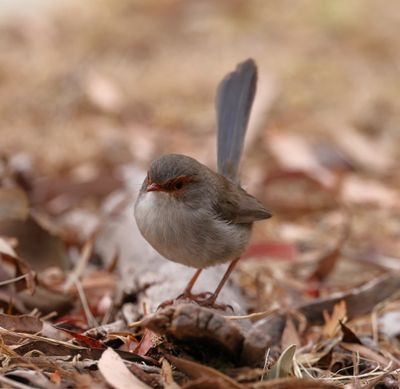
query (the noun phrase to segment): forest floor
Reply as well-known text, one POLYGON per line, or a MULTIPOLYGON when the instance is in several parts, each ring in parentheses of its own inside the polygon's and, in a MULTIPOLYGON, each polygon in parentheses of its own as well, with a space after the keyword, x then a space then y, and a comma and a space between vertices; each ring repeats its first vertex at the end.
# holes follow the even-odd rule
MULTIPOLYGON (((10 12, 0 19, 0 288, 1 386, 13 388, 323 388, 399 388, 400 366, 400 173, 400 90, 398 83, 400 56, 400 7, 396 1, 358 0, 276 2, 228 0, 199 2, 179 0, 156 1, 100 0, 47 6, 43 1, 39 12, 10 12), (190 269, 170 263, 153 252, 137 231, 133 216, 133 204, 150 161, 164 153, 184 153, 215 167, 215 90, 222 77, 249 56, 256 60, 259 73, 258 91, 249 126, 241 172, 243 186, 273 212, 273 218, 256 224, 250 245, 219 302, 233 305, 233 311, 212 310, 186 302, 155 310, 162 300, 176 296, 190 276, 190 269)), ((211 289, 224 269, 207 269, 198 287, 211 289)))

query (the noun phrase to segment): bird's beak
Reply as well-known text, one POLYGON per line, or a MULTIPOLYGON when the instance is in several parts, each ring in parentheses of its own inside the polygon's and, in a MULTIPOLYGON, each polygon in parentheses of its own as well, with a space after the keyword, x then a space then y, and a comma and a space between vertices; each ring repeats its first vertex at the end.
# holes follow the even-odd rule
POLYGON ((146 188, 146 192, 159 191, 161 190, 161 186, 159 184, 155 183, 151 183, 149 184, 148 184, 146 188))

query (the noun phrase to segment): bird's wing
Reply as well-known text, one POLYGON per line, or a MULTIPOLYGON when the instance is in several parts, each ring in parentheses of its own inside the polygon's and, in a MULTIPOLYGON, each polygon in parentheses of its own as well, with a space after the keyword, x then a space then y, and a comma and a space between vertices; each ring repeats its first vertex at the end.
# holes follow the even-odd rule
POLYGON ((218 164, 218 172, 233 181, 238 183, 238 169, 243 147, 244 140, 251 109, 256 90, 257 78, 257 68, 254 60, 250 59, 240 63, 234 71, 228 74, 220 83, 217 92, 216 103, 218 130, 217 146, 218 164))
POLYGON ((229 181, 225 180, 226 190, 220 192, 220 197, 216 203, 215 210, 220 217, 228 222, 239 224, 251 223, 256 221, 270 218, 273 214, 263 206, 256 198, 249 194, 244 189, 229 181), (223 195, 222 193, 229 193, 229 195, 223 195), (232 190, 234 186, 236 190, 232 190))

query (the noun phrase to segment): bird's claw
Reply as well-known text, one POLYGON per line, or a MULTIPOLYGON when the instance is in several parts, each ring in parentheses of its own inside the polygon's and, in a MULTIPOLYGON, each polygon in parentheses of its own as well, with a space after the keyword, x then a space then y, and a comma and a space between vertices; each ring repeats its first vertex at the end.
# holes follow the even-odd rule
POLYGON ((168 306, 172 305, 177 301, 188 300, 197 304, 203 307, 216 309, 225 311, 229 308, 233 312, 234 310, 232 306, 227 304, 216 304, 216 297, 213 293, 209 292, 203 292, 198 294, 194 294, 186 291, 180 295, 175 299, 166 300, 166 301, 160 304, 158 308, 164 308, 168 306))

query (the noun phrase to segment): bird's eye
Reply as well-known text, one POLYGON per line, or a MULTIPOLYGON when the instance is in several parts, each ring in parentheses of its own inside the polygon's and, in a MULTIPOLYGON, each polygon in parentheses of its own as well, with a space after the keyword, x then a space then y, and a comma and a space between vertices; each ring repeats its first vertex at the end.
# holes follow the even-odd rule
POLYGON ((173 184, 173 188, 178 190, 183 188, 184 182, 183 184, 183 180, 180 179, 176 180, 173 184))

